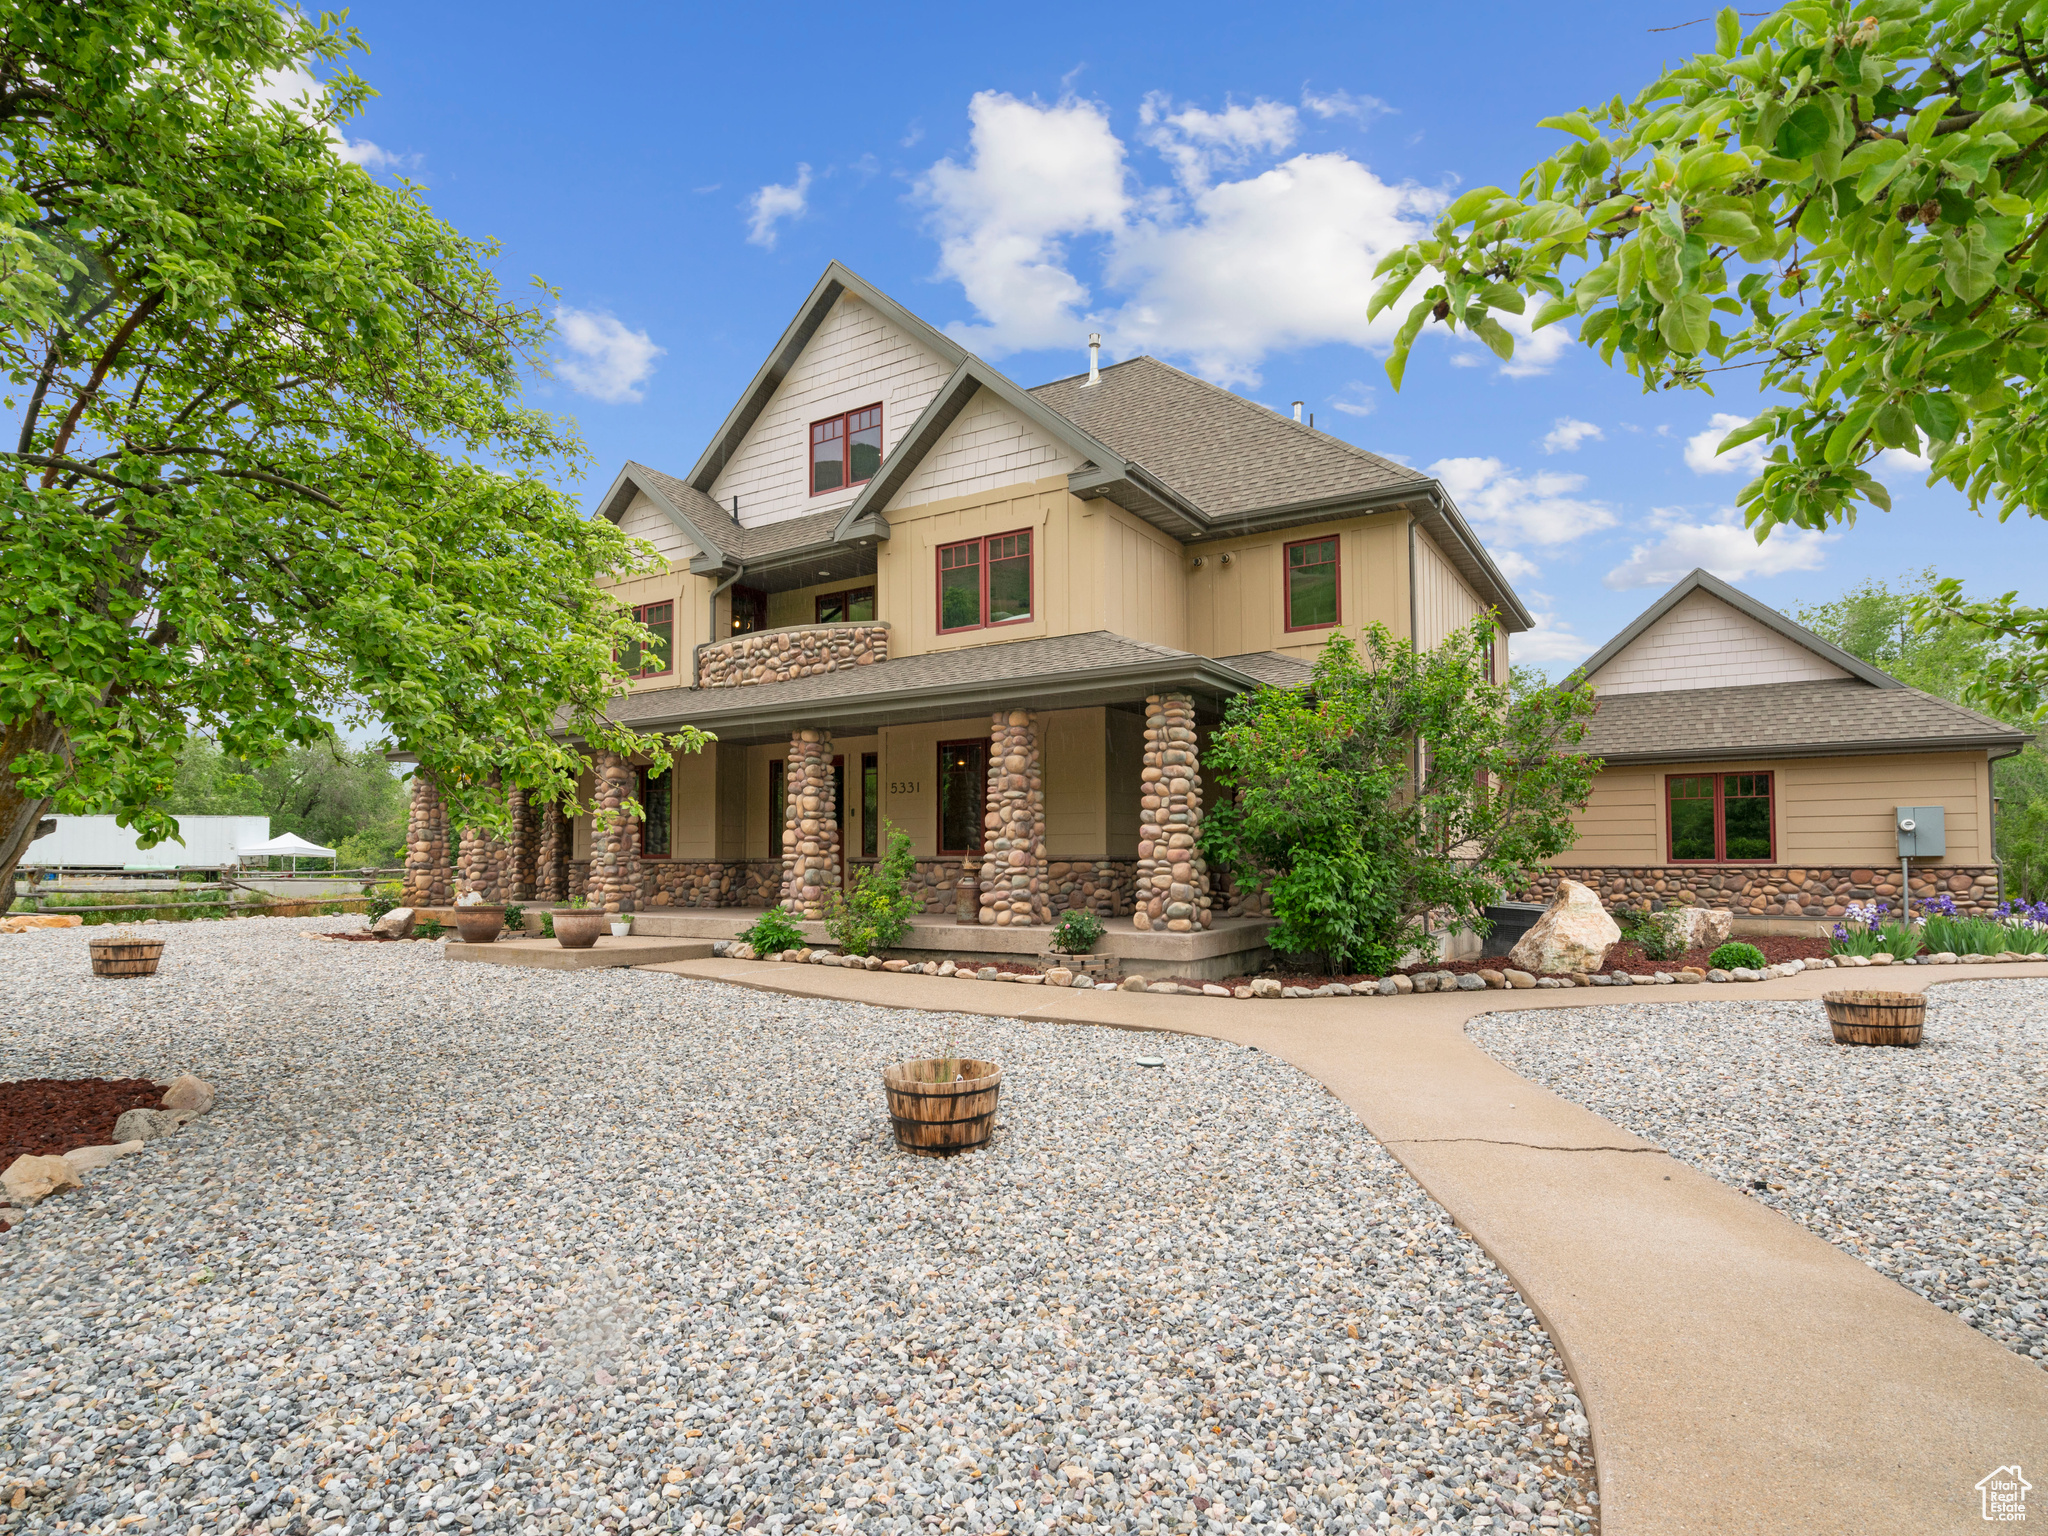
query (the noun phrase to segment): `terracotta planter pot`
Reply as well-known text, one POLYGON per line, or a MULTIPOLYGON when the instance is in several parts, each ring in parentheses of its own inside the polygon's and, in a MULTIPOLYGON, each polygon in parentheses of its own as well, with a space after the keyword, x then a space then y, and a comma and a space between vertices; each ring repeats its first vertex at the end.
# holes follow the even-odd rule
POLYGON ((88 944, 93 975, 109 977, 148 976, 156 973, 164 944, 162 940, 120 942, 95 940, 88 944))
POLYGON ((560 947, 567 949, 588 949, 594 947, 597 938, 608 930, 611 919, 610 914, 601 909, 589 908, 557 908, 551 912, 556 937, 560 947))
POLYGON ((1001 1068, 990 1062, 962 1058, 947 1062, 935 1059, 910 1061, 883 1069, 885 1093, 898 1144, 905 1150, 921 1156, 949 1156, 986 1146, 992 1132, 1000 1096, 1001 1068), (937 1080, 950 1072, 951 1081, 937 1080))
POLYGON ((1853 990, 1825 994, 1824 1001, 1835 1042, 1849 1045, 1918 1047, 1922 1037, 1926 1000, 1924 994, 1873 990, 1853 990))
POLYGON ((455 908, 454 923, 464 943, 484 944, 494 942, 504 928, 504 912, 500 906, 455 908))

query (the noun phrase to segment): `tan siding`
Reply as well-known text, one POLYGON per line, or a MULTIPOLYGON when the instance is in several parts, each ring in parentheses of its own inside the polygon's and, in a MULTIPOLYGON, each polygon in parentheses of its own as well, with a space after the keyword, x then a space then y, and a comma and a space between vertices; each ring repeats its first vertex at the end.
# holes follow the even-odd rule
POLYGON ((1179 649, 1186 649, 1188 602, 1185 553, 1178 542, 1122 509, 1101 500, 1093 504, 1091 522, 1098 531, 1102 600, 1101 627, 1137 640, 1179 649))
POLYGON ((860 491, 858 486, 814 497, 808 493, 809 424, 824 417, 880 402, 883 406, 883 451, 891 452, 951 371, 944 361, 852 294, 844 294, 834 305, 710 489, 713 499, 726 507, 737 493, 742 524, 749 527, 848 505, 860 491))
POLYGON ((1417 644, 1420 649, 1433 649, 1460 628, 1486 612, 1486 605, 1473 593, 1426 532, 1417 529, 1415 537, 1416 569, 1416 622, 1419 633, 1417 644))
POLYGON ((1945 809, 1947 851, 1939 863, 1978 866, 1992 862, 1989 840, 1989 775, 1987 755, 1981 751, 1771 760, 1757 759, 1606 769, 1597 777, 1590 802, 1574 819, 1581 835, 1573 847, 1553 862, 1560 864, 1651 865, 1668 863, 1664 824, 1667 778, 1676 775, 1768 771, 1774 775, 1775 864, 1794 866, 1897 867, 1895 812, 1899 805, 1942 805, 1945 809))
POLYGON ((1285 621, 1284 551, 1286 544, 1306 537, 1337 535, 1340 541, 1341 629, 1355 638, 1372 621, 1383 624, 1399 637, 1408 633, 1408 606, 1405 573, 1406 516, 1394 512, 1352 521, 1313 525, 1240 539, 1206 542, 1187 551, 1188 558, 1200 557, 1202 566, 1188 574, 1188 648, 1205 655, 1224 656, 1271 650, 1312 660, 1333 630, 1287 631, 1285 621))
POLYGON ((1695 589, 1600 670, 1592 679, 1599 693, 1615 694, 1846 678, 1848 672, 1739 611, 1709 592, 1695 589))
POLYGON ((720 743, 705 749, 713 756, 716 766, 717 859, 738 860, 748 857, 746 838, 749 754, 745 747, 720 743))
POLYGON ((702 752, 678 754, 671 770, 672 856, 684 859, 711 859, 718 856, 717 785, 718 765, 714 747, 706 747, 702 752))
POLYGON ((1050 858, 1090 858, 1103 856, 1107 843, 1105 816, 1105 778, 1107 767, 1107 741, 1103 708, 1054 711, 1040 716, 1046 802, 1046 847, 1050 858))
POLYGON ((694 646, 707 639, 708 617, 705 605, 712 584, 706 579, 673 568, 667 572, 613 584, 607 590, 623 606, 634 607, 665 600, 675 603, 672 635, 671 670, 666 674, 634 681, 630 688, 636 693, 689 685, 694 646))
POLYGON ((990 716, 980 715, 953 720, 885 728, 880 732, 885 815, 911 836, 914 855, 920 858, 937 858, 938 805, 937 760, 940 741, 971 740, 987 741, 990 734, 990 716))

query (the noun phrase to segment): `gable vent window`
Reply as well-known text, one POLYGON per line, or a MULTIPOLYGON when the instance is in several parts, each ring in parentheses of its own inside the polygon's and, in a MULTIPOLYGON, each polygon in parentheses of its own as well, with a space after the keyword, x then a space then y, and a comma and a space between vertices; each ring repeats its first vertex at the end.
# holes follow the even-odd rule
POLYGON ((810 433, 810 491, 813 496, 868 482, 878 471, 882 455, 882 406, 878 404, 811 424, 810 433))

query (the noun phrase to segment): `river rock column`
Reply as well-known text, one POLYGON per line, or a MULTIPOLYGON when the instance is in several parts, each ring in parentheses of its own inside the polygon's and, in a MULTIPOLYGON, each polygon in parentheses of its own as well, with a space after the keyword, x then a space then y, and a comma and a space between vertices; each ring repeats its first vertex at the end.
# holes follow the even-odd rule
POLYGON ((412 907, 445 906, 452 901, 455 872, 446 807, 436 782, 423 770, 416 772, 411 781, 402 901, 412 907))
POLYGON ((526 790, 514 788, 506 795, 510 827, 507 868, 508 901, 534 900, 538 838, 535 816, 526 790))
POLYGON ((1202 792, 1194 703, 1188 695, 1170 694, 1147 697, 1134 923, 1137 928, 1183 932, 1210 927, 1212 916, 1207 866, 1197 851, 1202 815, 1202 792))
POLYGON ((840 885, 840 829, 833 814, 836 790, 832 740, 828 731, 805 729, 793 733, 784 769, 785 802, 783 904, 806 919, 817 920, 825 915, 827 896, 840 885))
POLYGON ((534 818, 537 822, 534 896, 536 900, 562 903, 567 901, 567 862, 572 842, 572 826, 558 805, 548 801, 540 805, 534 818))
POLYGON ((640 884, 639 822, 619 808, 636 793, 637 775, 629 761, 614 752, 598 751, 593 757, 593 810, 587 896, 591 906, 613 913, 636 911, 640 884))
POLYGON ((993 713, 988 764, 979 920, 982 925, 1007 926, 1033 925, 1050 921, 1045 863, 1044 782, 1037 721, 1030 710, 1007 710, 993 713))

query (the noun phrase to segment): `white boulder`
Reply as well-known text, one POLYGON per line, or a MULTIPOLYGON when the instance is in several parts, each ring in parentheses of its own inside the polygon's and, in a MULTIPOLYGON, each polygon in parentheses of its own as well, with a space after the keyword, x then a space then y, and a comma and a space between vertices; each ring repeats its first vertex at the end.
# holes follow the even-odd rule
POLYGON ((1621 938, 1620 929, 1593 891, 1577 882, 1561 878, 1555 901, 1513 948, 1508 958, 1511 966, 1530 973, 1554 975, 1598 971, 1604 963, 1608 949, 1621 938))

